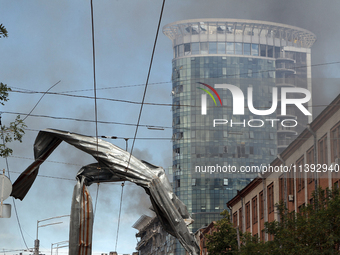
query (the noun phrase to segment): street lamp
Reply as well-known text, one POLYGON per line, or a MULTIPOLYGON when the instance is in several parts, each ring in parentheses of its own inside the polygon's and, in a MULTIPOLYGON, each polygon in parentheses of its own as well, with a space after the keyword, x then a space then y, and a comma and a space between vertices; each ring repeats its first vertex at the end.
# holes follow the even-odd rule
POLYGON ((70 245, 66 244, 70 242, 68 241, 60 241, 62 242, 52 243, 51 246, 51 255, 52 255, 53 246, 56 245, 57 247, 56 246, 57 251, 57 255, 58 255, 58 249, 61 248, 67 247, 70 245))
POLYGON ((44 227, 52 225, 60 224, 64 222, 59 222, 51 223, 43 225, 38 226, 40 222, 47 221, 53 219, 65 217, 71 216, 69 215, 64 215, 62 216, 58 216, 45 219, 41 220, 37 220, 37 226, 36 239, 34 243, 34 255, 39 255, 39 243, 38 234, 38 230, 40 227, 44 227))

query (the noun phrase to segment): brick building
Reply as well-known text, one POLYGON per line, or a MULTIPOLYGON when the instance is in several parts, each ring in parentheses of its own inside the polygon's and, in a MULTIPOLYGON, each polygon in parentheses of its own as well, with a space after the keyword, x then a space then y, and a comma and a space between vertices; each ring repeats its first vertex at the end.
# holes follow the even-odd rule
POLYGON ((272 239, 264 231, 264 223, 268 221, 278 220, 278 213, 275 204, 284 201, 289 211, 293 211, 297 212, 305 205, 313 202, 312 193, 318 185, 324 189, 338 186, 340 181, 340 174, 339 169, 340 159, 340 94, 322 112, 314 121, 310 123, 304 131, 269 165, 278 172, 263 172, 238 193, 234 198, 230 200, 227 204, 231 211, 231 217, 233 225, 243 231, 247 231, 254 235, 258 235, 261 239, 266 241, 272 239), (315 165, 320 172, 312 171, 315 165))

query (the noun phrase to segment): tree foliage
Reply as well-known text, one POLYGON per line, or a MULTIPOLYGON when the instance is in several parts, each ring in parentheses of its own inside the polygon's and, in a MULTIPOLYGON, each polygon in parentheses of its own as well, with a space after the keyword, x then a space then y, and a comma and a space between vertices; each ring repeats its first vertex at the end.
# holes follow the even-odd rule
POLYGON ((215 223, 214 227, 218 230, 207 236, 207 248, 210 255, 220 255, 224 254, 228 255, 237 254, 238 250, 237 235, 237 231, 232 225, 230 221, 230 217, 229 212, 226 210, 220 214, 224 217, 215 223))
POLYGON ((3 37, 7 37, 8 35, 7 29, 2 25, 4 24, 0 24, 0 38, 3 37))
POLYGON ((281 202, 278 206, 280 218, 280 222, 275 221, 270 223, 266 223, 266 231, 274 236, 274 240, 267 243, 273 253, 282 254, 340 254, 339 248, 340 246, 340 202, 339 189, 336 188, 331 191, 327 188, 326 190, 319 188, 317 192, 313 194, 313 204, 309 204, 298 213, 288 211, 281 202))
POLYGON ((265 232, 273 236, 275 240, 264 242, 260 241, 249 233, 241 233, 241 246, 239 251, 237 248, 237 238, 236 231, 231 225, 228 214, 224 211, 225 216, 222 220, 217 222, 220 234, 217 232, 207 238, 209 243, 207 245, 209 254, 234 254, 247 255, 258 254, 293 255, 308 254, 313 255, 319 254, 323 255, 340 254, 340 197, 338 187, 332 190, 319 188, 313 195, 313 204, 309 204, 298 212, 289 212, 283 203, 277 204, 280 221, 274 221, 269 223, 265 223, 265 232))
MULTIPOLYGON (((13 150, 12 149, 7 147, 6 145, 14 140, 22 142, 22 138, 24 134, 24 129, 26 126, 20 116, 17 116, 15 120, 8 125, 10 126, 2 125, 1 118, 1 114, 0 116, 0 125, 1 129, 0 138, 0 157, 6 157, 12 154, 13 150)), ((9 100, 8 98, 9 94, 7 93, 12 90, 5 84, 1 82, 0 83, 0 104, 4 106, 5 102, 9 100)), ((0 38, 9 36, 8 35, 8 33, 5 27, 1 24, 0 25, 0 38)))

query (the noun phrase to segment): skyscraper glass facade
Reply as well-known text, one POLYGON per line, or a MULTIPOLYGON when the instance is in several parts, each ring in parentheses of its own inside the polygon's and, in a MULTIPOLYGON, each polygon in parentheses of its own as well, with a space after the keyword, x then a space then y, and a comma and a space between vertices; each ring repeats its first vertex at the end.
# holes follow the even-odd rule
MULTIPOLYGON (((310 77, 310 48, 315 39, 314 35, 306 30, 275 23, 244 20, 215 19, 189 20, 172 23, 164 27, 163 31, 173 42, 174 57, 172 62, 173 104, 173 185, 175 193, 187 206, 195 222, 190 226, 193 232, 214 220, 219 219, 221 213, 226 207, 226 203, 242 188, 258 174, 241 172, 242 167, 251 166, 258 166, 270 163, 276 156, 297 134, 309 122, 308 117, 301 114, 293 107, 287 108, 287 115, 280 115, 280 106, 270 115, 255 115, 247 108, 247 98, 251 97, 255 109, 269 109, 273 102, 273 88, 277 88, 280 98, 280 87, 303 87, 311 90, 310 77), (230 84, 236 86, 243 92, 245 103, 244 114, 235 114, 234 96, 229 89, 215 88, 216 84, 230 84), (285 119, 298 120, 298 127, 287 127, 291 121, 286 121, 283 127, 281 121, 285 119), (248 88, 252 88, 252 96, 248 95, 248 88), (206 101, 206 113, 203 105, 206 101)), ((178 246, 176 254, 184 253, 178 246)))

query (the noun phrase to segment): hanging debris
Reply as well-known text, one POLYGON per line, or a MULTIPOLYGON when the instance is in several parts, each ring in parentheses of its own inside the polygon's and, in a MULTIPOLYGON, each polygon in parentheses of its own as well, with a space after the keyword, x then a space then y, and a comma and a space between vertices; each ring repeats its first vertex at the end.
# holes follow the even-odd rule
POLYGON ((39 132, 34 145, 34 150, 35 160, 18 178, 13 185, 13 190, 11 196, 21 200, 25 197, 33 183, 38 173, 39 167, 62 141, 64 141, 91 155, 96 159, 98 163, 85 166, 79 171, 77 176, 78 182, 75 187, 72 204, 70 231, 70 254, 73 255, 78 254, 79 249, 85 249, 86 254, 91 254, 91 247, 93 215, 91 198, 85 186, 89 186, 93 183, 106 182, 129 181, 141 186, 149 196, 154 209, 164 229, 179 240, 182 245, 190 254, 195 255, 199 254, 199 247, 193 233, 191 233, 187 226, 193 222, 183 202, 173 193, 172 188, 166 176, 163 168, 156 166, 144 161, 139 160, 126 151, 106 141, 92 137, 51 129, 47 129, 39 132), (81 234, 80 229, 83 226, 88 235, 78 239, 71 237, 75 233, 81 234), (83 238, 89 238, 83 242, 78 241, 83 238), (79 215, 84 215, 85 212, 85 217, 79 215))

